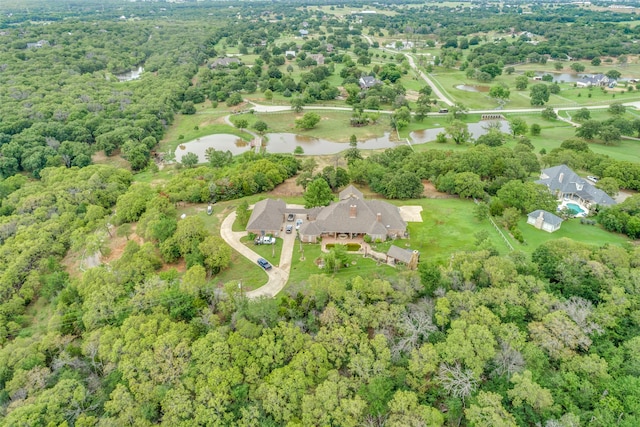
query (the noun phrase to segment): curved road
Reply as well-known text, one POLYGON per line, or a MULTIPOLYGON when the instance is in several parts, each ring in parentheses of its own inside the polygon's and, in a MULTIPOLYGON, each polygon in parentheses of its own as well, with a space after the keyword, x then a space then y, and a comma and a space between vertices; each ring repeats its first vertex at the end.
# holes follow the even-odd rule
MULTIPOLYGON (((284 288, 289 278, 291 263, 295 241, 295 234, 282 234, 283 244, 279 267, 274 266, 266 272, 268 279, 267 283, 259 288, 245 293, 248 298, 269 297, 273 297, 284 288)), ((248 234, 246 231, 238 232, 232 231, 232 226, 236 218, 236 212, 234 211, 227 216, 222 222, 220 232, 223 240, 242 255, 256 264, 259 257, 261 256, 239 241, 240 239, 248 234)))
MULTIPOLYGON (((452 107, 454 104, 451 100, 447 98, 428 76, 417 67, 412 56, 407 53, 402 53, 407 59, 410 65, 427 84, 432 88, 433 92, 438 98, 442 102, 452 107)), ((370 36, 364 35, 362 36, 368 41, 369 45, 373 45, 373 41, 370 36)), ((394 53, 399 53, 396 51, 385 48, 380 49, 394 53)))

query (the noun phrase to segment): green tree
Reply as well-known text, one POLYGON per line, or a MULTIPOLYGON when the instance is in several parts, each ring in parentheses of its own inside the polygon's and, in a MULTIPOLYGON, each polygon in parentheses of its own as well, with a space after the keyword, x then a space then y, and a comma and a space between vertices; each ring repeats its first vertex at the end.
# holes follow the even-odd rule
POLYGON ((589 120, 584 122, 581 126, 577 128, 575 132, 576 136, 580 137, 585 139, 592 140, 599 134, 602 127, 602 123, 598 121, 594 120, 589 120))
POLYGON ((535 123, 530 126, 530 132, 532 136, 539 136, 541 133, 542 128, 541 127, 539 124, 535 123))
POLYGON ((613 115, 618 116, 624 115, 626 111, 626 107, 623 104, 619 103, 611 103, 608 109, 608 112, 613 115))
POLYGON ((516 89, 520 91, 525 90, 527 89, 529 80, 528 77, 523 75, 524 76, 517 76, 515 80, 516 88, 516 89))
POLYGON ((480 391, 476 399, 475 403, 471 404, 469 408, 464 410, 467 420, 471 426, 516 427, 517 425, 515 419, 502 405, 502 396, 496 393, 480 391))
POLYGON ((291 106, 292 110, 296 113, 301 113, 305 104, 304 98, 300 97, 293 97, 291 101, 291 106))
POLYGON ((599 138, 603 141, 605 145, 613 145, 621 140, 621 133, 619 129, 612 125, 605 125, 600 127, 598 134, 599 138))
POLYGON ((614 69, 615 70, 609 70, 605 75, 611 79, 616 80, 617 80, 621 77, 621 73, 618 71, 614 69))
POLYGON ((360 151, 357 147, 357 138, 355 134, 352 134, 350 138, 349 147, 346 151, 344 156, 347 161, 347 165, 351 166, 350 165, 357 160, 363 159, 362 158, 360 151))
POLYGON ((181 163, 188 168, 192 168, 193 166, 197 165, 199 161, 198 156, 197 154, 190 152, 185 154, 182 158, 181 163))
POLYGON ((613 177, 604 177, 597 182, 596 187, 602 190, 610 196, 615 197, 618 195, 620 187, 617 179, 613 177))
POLYGON ((245 228, 247 224, 250 217, 251 213, 249 209, 249 205, 247 201, 243 200, 238 206, 236 210, 237 219, 240 225, 244 226, 245 228))
POLYGON ((582 64, 578 62, 575 62, 571 64, 570 68, 577 73, 583 72, 585 70, 585 66, 582 64))
POLYGON ((198 246, 198 247, 204 258, 204 264, 210 274, 218 274, 223 269, 229 266, 231 259, 231 249, 221 237, 213 236, 207 236, 198 246))
POLYGON ((489 96, 497 100, 503 101, 508 100, 510 96, 510 92, 508 88, 502 85, 496 85, 491 87, 489 91, 489 96))
POLYGON ((521 374, 515 373, 510 380, 514 385, 513 389, 508 390, 507 394, 511 398, 513 406, 520 407, 524 402, 530 406, 537 412, 550 407, 553 405, 553 398, 550 391, 542 387, 533 380, 531 371, 526 370, 521 374))
POLYGON ((261 120, 259 120, 255 122, 252 127, 258 132, 261 134, 263 134, 268 129, 268 125, 263 121, 261 120))
POLYGON ((327 206, 333 199, 333 195, 329 186, 326 180, 322 178, 317 178, 308 184, 303 197, 305 201, 305 208, 310 208, 318 206, 327 206))
POLYGON ((417 198, 421 196, 424 190, 419 176, 413 172, 402 171, 404 172, 394 173, 385 186, 385 197, 392 199, 408 199, 417 198))
POLYGON ((320 122, 321 118, 317 113, 308 112, 301 118, 295 120, 295 124, 297 128, 306 129, 312 129, 320 122))
POLYGON ((462 144, 468 142, 471 136, 467 124, 459 120, 453 120, 445 129, 448 135, 454 140, 456 144, 462 144))
POLYGON ((574 112, 572 116, 572 119, 577 122, 583 122, 591 119, 591 116, 590 111, 586 108, 582 108, 579 110, 574 112))
POLYGON ((557 119, 557 115, 553 107, 546 107, 541 113, 541 117, 546 120, 555 120, 557 119))
POLYGON ((248 127, 248 120, 243 118, 237 118, 239 119, 235 119, 233 122, 236 128, 240 129, 244 129, 248 127))
POLYGON ((224 151, 216 150, 212 147, 208 147, 205 151, 205 158, 208 162, 211 167, 217 168, 221 168, 230 165, 233 161, 233 154, 228 150, 224 151))
POLYGON ((519 117, 515 117, 508 121, 511 129, 511 132, 513 136, 521 135, 525 135, 528 131, 528 127, 527 123, 523 118, 519 117))
POLYGON ((550 94, 549 88, 546 84, 540 83, 539 84, 535 84, 531 86, 530 93, 530 102, 532 106, 541 106, 548 102, 550 94))

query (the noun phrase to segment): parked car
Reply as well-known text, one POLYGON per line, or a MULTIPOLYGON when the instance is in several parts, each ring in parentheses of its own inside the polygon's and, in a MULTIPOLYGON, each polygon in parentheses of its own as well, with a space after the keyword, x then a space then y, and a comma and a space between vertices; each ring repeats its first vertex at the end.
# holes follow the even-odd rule
POLYGON ((272 268, 271 264, 265 259, 263 258, 259 258, 257 261, 258 265, 260 265, 263 269, 268 270, 272 268))
POLYGON ((595 183, 597 183, 599 180, 599 178, 595 176, 587 176, 587 179, 595 183))
POLYGON ((288 214, 287 219, 287 221, 293 221, 295 219, 295 215, 293 213, 289 213, 291 214, 288 214))
POLYGON ((275 244, 276 240, 276 238, 275 237, 267 236, 259 236, 254 240, 254 244, 258 245, 265 244, 275 244))
POLYGON ((303 220, 301 219, 297 219, 296 222, 296 230, 298 230, 302 224, 303 222, 303 220))
POLYGON ((287 234, 291 234, 293 229, 293 225, 287 225, 286 228, 286 232, 287 234))

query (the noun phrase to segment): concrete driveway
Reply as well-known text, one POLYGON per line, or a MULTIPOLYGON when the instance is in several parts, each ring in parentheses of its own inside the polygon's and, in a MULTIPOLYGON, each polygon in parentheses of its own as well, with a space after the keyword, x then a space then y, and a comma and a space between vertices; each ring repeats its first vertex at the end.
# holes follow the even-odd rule
MULTIPOLYGON (((280 236, 283 240, 283 245, 279 267, 274 266, 265 273, 268 275, 268 282, 260 288, 246 292, 247 298, 255 298, 265 296, 272 297, 282 290, 288 281, 291 267, 291 261, 296 238, 294 233, 288 234, 284 233, 280 236)), ((242 255, 257 264, 257 260, 261 256, 240 242, 240 239, 248 234, 246 231, 238 232, 232 231, 232 226, 236 218, 236 212, 234 211, 227 216, 222 223, 220 233, 225 242, 242 255)))

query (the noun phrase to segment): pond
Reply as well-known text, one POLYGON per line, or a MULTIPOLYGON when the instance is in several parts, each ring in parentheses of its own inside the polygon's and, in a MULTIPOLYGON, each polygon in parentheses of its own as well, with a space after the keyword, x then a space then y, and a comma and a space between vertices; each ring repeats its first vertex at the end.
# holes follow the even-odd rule
POLYGON ((489 92, 490 88, 488 86, 470 85, 456 85, 455 88, 463 91, 470 92, 489 92))
MULTIPOLYGON (((347 142, 337 142, 309 136, 290 133, 267 133, 266 151, 270 153, 292 153, 299 145, 307 155, 322 155, 335 154, 350 148, 347 142)), ((179 145, 175 151, 175 161, 180 162, 185 154, 191 152, 197 154, 200 163, 204 163, 206 149, 210 147, 220 151, 228 150, 234 155, 239 155, 251 149, 250 143, 235 135, 227 134, 216 134, 204 136, 179 145)), ((394 148, 406 144, 406 141, 396 141, 388 131, 383 136, 366 140, 358 143, 358 148, 364 150, 394 148)), ((445 128, 428 129, 412 132, 410 136, 412 143, 417 144, 434 141, 438 133, 444 132, 445 128)), ((473 139, 488 133, 489 120, 476 123, 469 123, 468 127, 473 139)), ((501 132, 510 133, 510 128, 508 122, 503 120, 499 122, 501 132)))
POLYGON ((175 161, 180 162, 185 154, 191 152, 197 155, 200 163, 206 162, 205 155, 206 149, 211 147, 217 150, 224 151, 228 150, 234 155, 238 155, 250 149, 249 143, 243 139, 235 135, 229 134, 216 134, 205 136, 179 145, 175 151, 175 161))
MULTIPOLYGON (((349 148, 348 142, 342 143, 308 136, 289 133, 271 133, 266 135, 268 139, 266 146, 267 152, 274 153, 292 153, 297 146, 301 146, 304 151, 304 154, 319 155, 333 154, 338 153, 349 148)), ((363 150, 387 148, 392 148, 401 145, 405 145, 404 141, 399 142, 392 140, 390 133, 386 132, 384 136, 363 141, 358 141, 358 148, 363 150)))
MULTIPOLYGON (((498 122, 500 125, 500 130, 504 133, 510 133, 510 128, 509 123, 505 120, 500 120, 498 121, 483 121, 475 123, 468 123, 468 128, 472 138, 476 139, 481 136, 487 133, 489 128, 490 123, 498 122)), ((435 141, 437 136, 441 132, 445 132, 445 127, 428 129, 411 132, 410 136, 414 144, 417 144, 435 141)))
POLYGON ((536 76, 542 76, 546 74, 551 74, 553 77, 553 81, 558 83, 562 82, 569 83, 573 83, 577 82, 583 78, 584 74, 568 73, 560 73, 548 71, 546 72, 536 72, 536 76))
POLYGON ((116 74, 115 76, 117 77, 120 82, 129 81, 139 79, 144 69, 141 65, 136 70, 132 70, 128 72, 120 74, 116 74))
MULTIPOLYGON (((289 133, 268 133, 266 137, 266 151, 270 153, 292 153, 297 146, 301 146, 305 154, 317 155, 336 154, 349 148, 348 143, 341 143, 308 136, 289 133)), ((195 153, 198 157, 200 162, 204 162, 206 149, 210 147, 222 151, 228 150, 234 155, 239 155, 251 148, 248 142, 234 135, 226 134, 215 134, 202 137, 179 145, 175 151, 175 161, 180 162, 183 155, 189 152, 195 153)), ((392 140, 390 133, 386 133, 382 137, 374 138, 358 143, 358 148, 365 150, 385 148, 392 148, 407 143, 392 140)))

